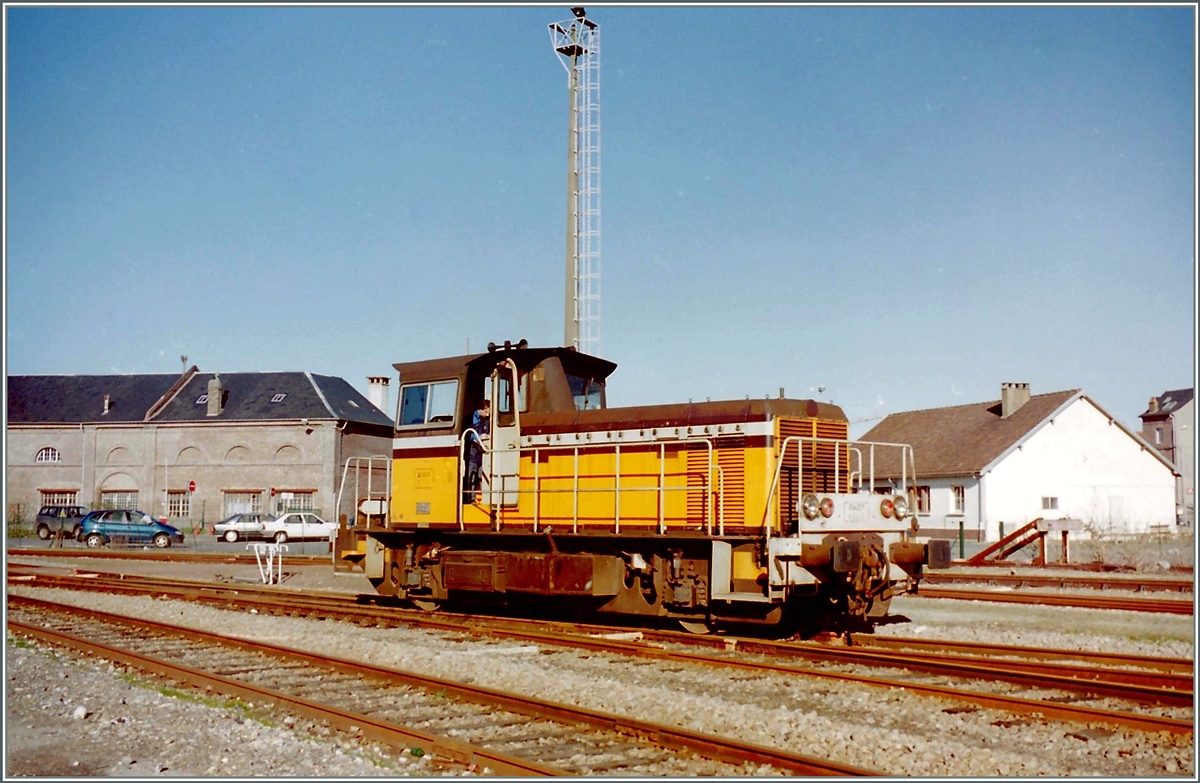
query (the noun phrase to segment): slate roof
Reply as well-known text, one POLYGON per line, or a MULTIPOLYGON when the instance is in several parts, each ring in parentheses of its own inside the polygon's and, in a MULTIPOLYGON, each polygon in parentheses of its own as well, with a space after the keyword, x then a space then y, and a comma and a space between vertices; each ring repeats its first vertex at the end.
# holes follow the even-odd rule
MULTIPOLYGON (((911 444, 918 476, 931 478, 976 475, 1010 448, 1020 442, 1060 408, 1082 395, 1079 389, 1030 396, 1029 400, 1007 419, 1001 419, 1001 404, 999 400, 944 408, 921 410, 890 415, 860 438, 865 441, 911 444)), ((876 449, 876 476, 891 477, 899 475, 899 457, 895 449, 876 449)))
POLYGON ((1194 389, 1189 389, 1171 390, 1163 392, 1158 398, 1159 409, 1155 412, 1151 412, 1148 407, 1144 413, 1140 414, 1141 419, 1151 419, 1164 418, 1176 412, 1193 399, 1194 389))
POLYGON ((84 423, 142 422, 149 408, 165 394, 179 378, 179 374, 142 374, 138 375, 29 375, 8 377, 7 422, 12 423, 76 424, 84 423), (109 414, 103 414, 105 394, 110 398, 111 408, 109 414))
POLYGON ((221 414, 209 418, 207 402, 198 402, 207 392, 214 373, 200 373, 193 368, 185 375, 61 376, 9 376, 8 419, 9 423, 57 423, 247 421, 293 420, 301 419, 346 421, 391 428, 393 422, 342 378, 299 372, 219 373, 225 400, 221 414), (102 415, 104 394, 109 393, 113 408, 107 416, 102 415))

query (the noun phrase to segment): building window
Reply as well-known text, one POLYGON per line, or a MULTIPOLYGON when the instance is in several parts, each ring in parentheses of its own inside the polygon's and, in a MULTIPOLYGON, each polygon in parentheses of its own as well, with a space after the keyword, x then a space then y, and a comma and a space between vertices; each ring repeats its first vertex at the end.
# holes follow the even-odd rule
POLYGON ((208 394, 206 393, 200 395, 197 399, 195 404, 199 405, 206 404, 208 400, 208 394))
POLYGON ((1163 427, 1156 427, 1154 433, 1154 439, 1155 445, 1161 445, 1163 442, 1163 427))
POLYGON ((1058 510, 1058 497, 1052 497, 1042 496, 1042 510, 1058 510))
POLYGON ((78 491, 72 490, 40 490, 41 505, 48 505, 67 506, 78 505, 78 491))
POLYGON ((168 517, 186 517, 190 516, 190 493, 186 491, 168 491, 168 517))
POLYGON ((138 506, 138 491, 105 491, 101 493, 101 508, 106 509, 120 509, 135 510, 138 506))
POLYGON ((236 491, 234 492, 224 492, 224 515, 228 516, 237 513, 262 513, 262 491, 236 491))
POLYGON ((60 454, 58 450, 52 447, 45 447, 38 452, 36 456, 36 462, 40 463, 55 462, 60 462, 60 454))
POLYGON ((958 485, 951 486, 952 493, 951 500, 951 514, 963 514, 965 507, 965 490, 964 486, 958 485))
POLYGON ((279 514, 295 511, 312 511, 316 508, 314 504, 315 496, 315 491, 283 491, 278 493, 275 502, 274 513, 279 514))
POLYGON ((930 498, 930 486, 916 486, 917 514, 929 514, 931 509, 930 498))
POLYGON ((286 398, 287 394, 285 393, 279 393, 274 395, 270 401, 272 403, 280 403, 286 398))
POLYGON ((399 426, 406 426, 432 424, 442 424, 449 425, 453 423, 457 398, 458 380, 402 386, 400 394, 401 405, 399 426))

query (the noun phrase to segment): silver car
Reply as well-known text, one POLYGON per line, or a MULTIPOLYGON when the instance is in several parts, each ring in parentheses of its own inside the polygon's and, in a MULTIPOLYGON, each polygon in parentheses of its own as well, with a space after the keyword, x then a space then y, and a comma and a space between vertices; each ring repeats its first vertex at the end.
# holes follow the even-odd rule
POLYGON ((311 512, 289 512, 264 524, 262 535, 278 543, 283 543, 290 540, 331 540, 337 529, 336 524, 327 521, 311 512))
POLYGON ((275 520, 274 515, 263 513, 235 513, 213 526, 213 533, 217 537, 231 543, 235 542, 242 538, 250 539, 254 538, 259 539, 264 538, 264 532, 266 524, 275 520))

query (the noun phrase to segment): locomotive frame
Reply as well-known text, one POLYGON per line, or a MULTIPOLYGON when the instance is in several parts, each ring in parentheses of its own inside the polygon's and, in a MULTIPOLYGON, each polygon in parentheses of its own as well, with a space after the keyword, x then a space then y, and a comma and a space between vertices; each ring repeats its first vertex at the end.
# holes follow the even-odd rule
POLYGON ((765 399, 607 408, 606 383, 616 364, 566 348, 530 348, 521 344, 490 345, 487 353, 395 365, 399 378, 387 516, 360 516, 339 526, 334 558, 341 568, 361 568, 378 591, 433 610, 447 601, 522 606, 549 605, 679 621, 692 631, 732 624, 847 626, 884 615, 893 595, 915 591, 924 568, 949 565, 949 541, 916 539, 913 451, 907 445, 851 442, 845 415, 836 405, 809 400, 765 399), (477 490, 464 484, 471 415, 486 396, 491 402, 493 424, 483 440, 482 482, 477 490))

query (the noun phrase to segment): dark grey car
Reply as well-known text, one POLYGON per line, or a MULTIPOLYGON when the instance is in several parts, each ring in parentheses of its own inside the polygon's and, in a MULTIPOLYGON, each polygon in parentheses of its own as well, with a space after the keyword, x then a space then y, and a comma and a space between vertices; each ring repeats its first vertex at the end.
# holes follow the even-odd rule
POLYGON ((80 524, 87 511, 84 507, 75 505, 69 506, 47 505, 39 510, 36 521, 36 534, 40 540, 49 540, 61 531, 67 537, 74 539, 77 535, 80 524))
POLYGON ((215 524, 213 528, 214 535, 221 539, 231 543, 241 539, 264 538, 263 532, 265 523, 275 521, 275 516, 265 513, 236 513, 215 524))

